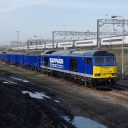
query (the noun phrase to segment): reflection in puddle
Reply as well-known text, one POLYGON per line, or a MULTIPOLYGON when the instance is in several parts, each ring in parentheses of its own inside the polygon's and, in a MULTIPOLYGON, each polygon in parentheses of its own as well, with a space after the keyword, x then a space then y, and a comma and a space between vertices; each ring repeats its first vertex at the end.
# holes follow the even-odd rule
POLYGON ((61 102, 57 100, 53 100, 55 101, 54 102, 59 103, 61 102))
POLYGON ((47 96, 45 93, 41 92, 42 93, 37 92, 33 93, 28 91, 22 91, 23 94, 27 94, 27 92, 30 96, 30 97, 38 99, 50 98, 52 97, 47 96))
POLYGON ((30 81, 19 78, 14 77, 10 77, 10 78, 20 81, 24 82, 28 82, 30 81))
POLYGON ((70 122, 77 128, 107 128, 107 127, 101 124, 100 124, 97 122, 88 118, 80 117, 81 116, 77 116, 72 119, 72 120, 67 117, 64 117, 64 119, 70 122))
POLYGON ((6 82, 2 82, 6 84, 9 82, 4 81, 6 82))

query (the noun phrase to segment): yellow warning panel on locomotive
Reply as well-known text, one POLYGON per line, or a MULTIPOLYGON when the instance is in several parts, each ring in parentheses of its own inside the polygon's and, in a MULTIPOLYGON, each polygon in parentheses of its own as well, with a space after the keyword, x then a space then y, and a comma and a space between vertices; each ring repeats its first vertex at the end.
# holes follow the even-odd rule
POLYGON ((93 78, 113 78, 117 77, 117 66, 93 66, 93 78))

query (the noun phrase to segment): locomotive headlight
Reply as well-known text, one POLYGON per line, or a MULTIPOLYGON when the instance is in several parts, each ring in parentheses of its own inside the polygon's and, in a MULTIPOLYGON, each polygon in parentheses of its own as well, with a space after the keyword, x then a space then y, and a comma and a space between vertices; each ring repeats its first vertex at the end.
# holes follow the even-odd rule
POLYGON ((116 76, 116 73, 112 73, 113 76, 116 76))
POLYGON ((96 73, 95 76, 100 76, 100 74, 98 73, 96 73))

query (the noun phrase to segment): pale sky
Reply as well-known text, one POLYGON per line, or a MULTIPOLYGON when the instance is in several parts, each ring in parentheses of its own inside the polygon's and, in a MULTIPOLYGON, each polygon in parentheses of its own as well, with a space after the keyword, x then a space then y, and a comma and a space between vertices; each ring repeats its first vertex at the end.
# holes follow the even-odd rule
POLYGON ((92 31, 96 31, 96 20, 99 18, 109 18, 113 15, 123 16, 124 18, 128 19, 128 0, 0 0, 0 43, 8 43, 8 42, 13 40, 17 40, 17 35, 16 31, 19 31, 20 41, 26 41, 30 38, 35 38, 32 36, 38 36, 42 38, 51 38, 52 34, 51 36, 52 31, 60 30, 75 31, 85 31, 89 30, 92 31))

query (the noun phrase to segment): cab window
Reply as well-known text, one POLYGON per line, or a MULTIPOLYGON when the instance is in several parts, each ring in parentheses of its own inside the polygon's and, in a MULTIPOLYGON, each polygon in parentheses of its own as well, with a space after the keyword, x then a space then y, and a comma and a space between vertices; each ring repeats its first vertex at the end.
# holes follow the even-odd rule
POLYGON ((116 65, 116 61, 115 57, 111 56, 112 57, 106 56, 104 57, 95 57, 95 65, 116 65))

